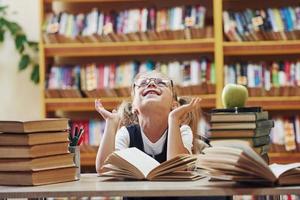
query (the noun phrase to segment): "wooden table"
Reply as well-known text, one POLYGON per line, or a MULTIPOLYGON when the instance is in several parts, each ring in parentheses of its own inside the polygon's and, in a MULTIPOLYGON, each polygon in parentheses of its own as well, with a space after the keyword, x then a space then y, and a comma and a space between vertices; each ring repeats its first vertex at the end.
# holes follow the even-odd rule
POLYGON ((72 196, 80 197, 103 196, 208 196, 241 195, 269 195, 292 194, 300 195, 300 186, 277 187, 247 186, 238 186, 231 183, 216 183, 210 182, 206 179, 202 179, 197 181, 185 182, 161 182, 139 181, 103 181, 104 179, 99 177, 95 174, 82 174, 80 181, 67 182, 63 183, 29 187, 9 186, 0 186, 0 198, 31 198, 54 197, 74 197, 72 196))

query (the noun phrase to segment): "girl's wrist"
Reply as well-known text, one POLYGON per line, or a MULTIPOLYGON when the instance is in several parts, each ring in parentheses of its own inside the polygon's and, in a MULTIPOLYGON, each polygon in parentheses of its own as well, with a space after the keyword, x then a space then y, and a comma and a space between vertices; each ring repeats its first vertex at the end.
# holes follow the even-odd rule
POLYGON ((119 124, 120 120, 108 119, 106 119, 106 126, 110 129, 117 129, 119 124))
POLYGON ((179 124, 179 119, 177 117, 170 115, 169 114, 168 121, 169 125, 174 124, 179 124))

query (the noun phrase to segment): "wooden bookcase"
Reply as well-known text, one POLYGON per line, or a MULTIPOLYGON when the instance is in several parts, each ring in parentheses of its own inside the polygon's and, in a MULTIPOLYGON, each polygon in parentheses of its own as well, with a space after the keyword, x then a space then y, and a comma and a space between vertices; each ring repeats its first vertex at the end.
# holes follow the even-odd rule
MULTIPOLYGON (((239 7, 253 6, 255 2, 260 4, 261 0, 250 3, 238 3, 243 0, 192 0, 192 2, 199 2, 199 4, 211 4, 212 6, 209 11, 213 19, 212 23, 214 32, 214 38, 183 40, 155 41, 127 42, 103 43, 75 43, 47 44, 43 43, 42 34, 42 29, 39 47, 40 47, 40 85, 43 110, 42 116, 46 116, 56 111, 94 111, 94 98, 45 98, 45 75, 47 66, 55 59, 59 58, 78 59, 85 59, 89 57, 113 58, 119 56, 128 56, 129 59, 137 55, 145 56, 150 55, 162 56, 177 55, 187 55, 191 54, 195 55, 208 54, 212 54, 216 68, 216 94, 199 95, 202 99, 202 107, 206 108, 221 107, 221 92, 224 84, 223 69, 225 58, 229 56, 236 56, 263 55, 267 56, 271 55, 284 57, 291 54, 299 54, 300 50, 300 41, 271 41, 249 42, 226 42, 223 35, 222 12, 224 7, 228 8, 232 4, 239 7)), ((69 5, 77 10, 86 11, 86 7, 92 5, 116 6, 125 4, 134 5, 142 5, 145 3, 161 3, 161 1, 155 0, 40 0, 40 16, 41 28, 45 17, 46 12, 51 11, 51 6, 54 2, 69 5)), ((276 97, 250 97, 248 103, 249 106, 261 106, 266 110, 274 112, 289 111, 300 112, 300 96, 276 97)), ((284 154, 276 153, 273 158, 271 153, 271 161, 284 161, 285 157, 289 157, 289 161, 300 161, 299 153, 284 154)), ((110 109, 115 108, 120 102, 127 98, 119 97, 108 97, 102 99, 104 106, 110 109)), ((92 151, 82 154, 82 165, 94 165, 95 152, 92 151)), ((294 4, 292 1, 283 1, 275 0, 273 6, 294 4)), ((167 0, 163 2, 171 5, 177 1, 167 0)), ((273 5, 273 1, 269 1, 269 7, 273 5)))

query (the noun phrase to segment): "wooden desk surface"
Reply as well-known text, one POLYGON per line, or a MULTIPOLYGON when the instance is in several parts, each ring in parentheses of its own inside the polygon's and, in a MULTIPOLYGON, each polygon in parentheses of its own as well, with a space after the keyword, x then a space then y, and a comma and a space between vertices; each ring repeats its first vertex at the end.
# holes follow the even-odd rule
POLYGON ((122 182, 120 181, 108 182, 99 177, 95 174, 83 174, 80 180, 71 182, 32 187, 0 186, 0 198, 28 198, 51 197, 70 197, 75 196, 79 197, 88 196, 213 196, 236 195, 244 195, 248 194, 255 195, 268 195, 291 194, 296 194, 300 195, 300 186, 278 187, 259 187, 239 186, 235 186, 231 183, 220 183, 218 184, 206 181, 208 179, 202 179, 197 181, 185 182, 161 182, 139 181, 130 181, 122 182))

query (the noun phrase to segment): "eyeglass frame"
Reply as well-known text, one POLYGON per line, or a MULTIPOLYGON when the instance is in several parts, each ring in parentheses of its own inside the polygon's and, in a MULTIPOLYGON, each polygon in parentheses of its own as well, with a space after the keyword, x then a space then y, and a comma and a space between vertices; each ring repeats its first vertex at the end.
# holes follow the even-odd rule
MULTIPOLYGON (((144 79, 150 80, 148 84, 145 86, 144 85, 145 89, 152 81, 156 86, 161 87, 159 86, 158 86, 154 80, 160 79, 162 80, 166 80, 170 81, 170 86, 171 86, 170 88, 173 94, 173 98, 177 101, 177 95, 174 89, 173 81, 170 79, 153 78, 146 78, 144 79)), ((135 91, 135 88, 136 86, 140 88, 140 87, 144 87, 142 86, 140 86, 135 83, 137 82, 134 82, 132 86, 133 91, 135 91)), ((168 85, 167 87, 169 87, 168 85)))
POLYGON ((161 87, 167 87, 171 86, 171 89, 173 89, 173 81, 169 79, 155 78, 145 78, 142 80, 147 80, 148 84, 147 82, 145 86, 138 85, 135 81, 133 84, 133 88, 135 88, 135 86, 140 87, 138 88, 143 87, 147 87, 152 81, 156 86, 161 87), (167 81, 171 82, 170 83, 170 86, 169 84, 167 85, 166 83, 166 86, 161 86, 156 83, 156 80, 167 81))

